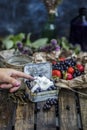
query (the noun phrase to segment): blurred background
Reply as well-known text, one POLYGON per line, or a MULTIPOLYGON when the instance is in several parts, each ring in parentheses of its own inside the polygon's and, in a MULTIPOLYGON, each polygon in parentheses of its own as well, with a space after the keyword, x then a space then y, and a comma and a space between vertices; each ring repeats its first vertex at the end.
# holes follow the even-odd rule
MULTIPOLYGON (((27 33, 31 32, 31 33, 36 35, 37 38, 40 33, 42 28, 46 22, 48 17, 48 14, 46 8, 43 3, 42 0, 7 0, 0 0, 0 36, 2 36, 10 34, 16 34, 22 32, 27 33)), ((78 15, 78 9, 81 7, 87 7, 87 0, 62 0, 62 2, 57 8, 58 16, 55 20, 56 27, 57 29, 57 33, 59 37, 64 36, 68 37, 69 36, 70 22, 74 17, 78 15)))

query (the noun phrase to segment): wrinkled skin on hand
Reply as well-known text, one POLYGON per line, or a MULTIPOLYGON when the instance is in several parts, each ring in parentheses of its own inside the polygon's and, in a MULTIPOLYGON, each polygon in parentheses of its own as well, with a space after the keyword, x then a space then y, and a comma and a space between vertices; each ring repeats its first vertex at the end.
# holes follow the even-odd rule
POLYGON ((20 78, 24 78, 33 80, 34 78, 31 76, 27 74, 26 74, 23 72, 18 71, 13 69, 5 68, 0 68, 0 88, 7 89, 9 89, 10 92, 14 92, 18 90, 21 85, 21 81, 20 78))

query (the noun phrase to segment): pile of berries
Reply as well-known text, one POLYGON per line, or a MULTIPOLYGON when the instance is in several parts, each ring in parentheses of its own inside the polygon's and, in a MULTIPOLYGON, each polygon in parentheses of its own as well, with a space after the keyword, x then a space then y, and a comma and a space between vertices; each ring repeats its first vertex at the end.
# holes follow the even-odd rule
POLYGON ((44 46, 39 48, 39 51, 44 52, 49 52, 56 51, 60 51, 60 45, 59 47, 58 43, 56 39, 52 39, 49 44, 47 44, 44 46))
MULTIPOLYGON (((32 89, 33 87, 31 84, 32 81, 30 80, 26 80, 26 84, 30 91, 32 89)), ((51 87, 50 85, 46 91, 50 91, 55 90, 58 88, 54 85, 51 85, 51 87)), ((34 93, 39 93, 43 91, 44 91, 46 90, 42 90, 39 86, 37 89, 35 89, 34 93)))
POLYGON ((57 110, 58 112, 58 99, 54 98, 48 98, 44 103, 42 107, 42 109, 41 106, 37 105, 35 109, 35 112, 40 112, 41 109, 45 112, 47 112, 53 107, 51 106, 55 106, 56 112, 56 116, 58 114, 57 110))
POLYGON ((47 111, 50 110, 53 105, 56 106, 58 105, 58 100, 55 98, 49 98, 46 100, 46 104, 45 102, 43 106, 43 111, 47 111))
POLYGON ((84 74, 84 65, 83 65, 79 63, 77 63, 76 58, 72 57, 73 58, 67 58, 69 59, 64 58, 60 58, 59 61, 52 61, 52 75, 54 78, 58 78, 63 79, 70 80, 77 77, 77 76, 81 76, 79 75, 84 74))

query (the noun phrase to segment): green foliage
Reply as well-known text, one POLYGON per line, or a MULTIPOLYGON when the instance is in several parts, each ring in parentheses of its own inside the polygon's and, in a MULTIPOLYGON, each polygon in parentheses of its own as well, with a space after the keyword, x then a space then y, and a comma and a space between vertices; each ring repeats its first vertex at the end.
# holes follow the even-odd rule
POLYGON ((66 38, 67 37, 63 37, 59 39, 58 38, 58 43, 61 47, 63 49, 67 51, 71 50, 76 54, 78 54, 81 50, 81 46, 79 44, 73 45, 70 43, 69 42, 66 38))
POLYGON ((58 40, 59 45, 63 48, 61 49, 66 49, 64 50, 68 51, 70 47, 70 43, 68 41, 65 37, 62 37, 62 38, 58 40))
MULTIPOLYGON (((13 48, 16 49, 17 48, 16 44, 19 42, 20 42, 24 41, 22 40, 25 39, 25 34, 23 33, 19 33, 21 34, 14 35, 10 35, 2 39, 2 41, 1 41, 3 45, 3 49, 9 49, 13 48)), ((47 44, 48 38, 42 38, 37 40, 33 42, 30 41, 30 38, 31 34, 28 34, 26 38, 26 41, 22 44, 25 46, 27 46, 31 48, 37 49, 42 46, 45 46, 47 44)))
MULTIPOLYGON (((23 44, 23 47, 27 47, 31 49, 33 51, 37 51, 40 49, 38 48, 44 47, 48 44, 51 44, 47 42, 48 40, 48 38, 41 38, 33 42, 32 43, 30 39, 31 33, 27 34, 27 35, 26 37, 24 33, 19 33, 21 34, 14 35, 10 35, 6 37, 5 36, 2 40, 1 38, 2 46, 3 48, 1 49, 12 49, 12 48, 16 49, 17 47, 17 43, 20 42, 23 44)), ((77 55, 81 50, 81 49, 80 45, 76 45, 74 46, 70 43, 69 42, 66 38, 67 37, 63 37, 59 39, 57 39, 57 43, 61 48, 62 49, 66 51, 73 50, 77 55)))
POLYGON ((46 45, 48 40, 47 38, 43 38, 39 39, 32 43, 31 47, 34 48, 38 49, 39 48, 46 45))
POLYGON ((16 47, 16 43, 19 41, 20 41, 24 40, 22 39, 25 38, 25 34, 21 33, 16 35, 11 35, 4 37, 1 41, 3 45, 3 49, 8 49, 15 48, 16 47))

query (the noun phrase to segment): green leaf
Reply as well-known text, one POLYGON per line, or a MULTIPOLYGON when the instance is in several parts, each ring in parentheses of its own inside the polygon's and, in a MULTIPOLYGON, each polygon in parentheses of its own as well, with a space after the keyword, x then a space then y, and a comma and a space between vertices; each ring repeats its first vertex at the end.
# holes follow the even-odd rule
POLYGON ((25 38, 25 34, 23 33, 18 34, 16 35, 17 39, 21 40, 25 38))
POLYGON ((6 40, 8 41, 4 41, 3 43, 6 49, 11 49, 14 45, 13 41, 11 40, 6 40))
POLYGON ((4 42, 13 38, 13 35, 9 35, 5 37, 2 39, 2 42, 6 43, 4 42))
POLYGON ((14 34, 12 38, 11 36, 11 40, 14 42, 14 46, 18 41, 22 41, 25 37, 25 34, 21 33, 19 34, 15 35, 14 34))
POLYGON ((39 39, 32 43, 32 47, 37 49, 38 48, 46 45, 47 44, 48 38, 42 38, 40 39, 39 39))
POLYGON ((61 40, 60 38, 58 42, 61 47, 67 51, 68 51, 71 45, 70 44, 66 38, 67 37, 62 37, 61 40))
POLYGON ((81 46, 77 44, 76 46, 75 44, 75 49, 74 50, 76 54, 79 54, 81 51, 81 46))
POLYGON ((23 39, 24 37, 25 39, 25 34, 21 33, 20 34, 14 35, 8 35, 8 36, 3 38, 2 40, 3 46, 4 44, 5 49, 9 49, 14 47, 15 48, 16 48, 16 44, 18 41, 22 41, 23 39))
POLYGON ((28 47, 31 43, 30 38, 31 34, 30 32, 28 35, 27 33, 26 43, 25 43, 28 47))

